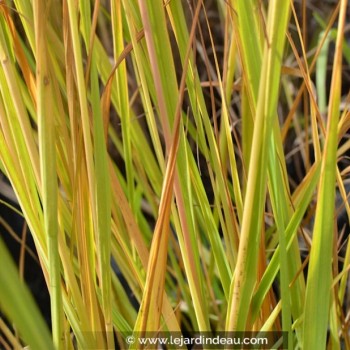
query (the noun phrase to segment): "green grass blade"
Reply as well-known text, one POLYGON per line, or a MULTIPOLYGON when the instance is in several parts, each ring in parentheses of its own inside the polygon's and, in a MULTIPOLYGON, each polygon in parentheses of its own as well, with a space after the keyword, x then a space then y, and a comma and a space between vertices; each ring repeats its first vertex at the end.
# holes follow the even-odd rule
MULTIPOLYGON (((130 116, 131 118, 129 102, 127 76, 126 63, 122 62, 119 66, 116 72, 116 81, 118 96, 118 104, 120 107, 120 115, 122 131, 124 154, 125 158, 127 183, 128 185, 128 196, 131 206, 135 211, 134 194, 134 171, 132 163, 131 136, 130 116)), ((124 47, 123 35, 122 6, 121 2, 115 3, 111 3, 112 9, 112 19, 113 41, 113 50, 115 61, 120 55, 124 47)))
POLYGON ((304 316, 304 331, 303 348, 308 349, 326 349, 327 331, 331 301, 332 271, 332 253, 333 239, 335 186, 337 166, 337 161, 336 157, 338 138, 337 130, 338 126, 341 89, 342 55, 342 47, 347 1, 341 1, 335 57, 333 65, 333 72, 329 105, 327 132, 325 144, 325 148, 322 161, 322 169, 319 188, 313 237, 308 272, 304 316))
MULTIPOLYGON (((90 82, 90 87, 93 122, 93 135, 94 177, 96 186, 94 189, 94 195, 95 201, 93 211, 95 214, 95 228, 97 239, 97 254, 99 265, 99 273, 100 277, 99 282, 101 290, 102 302, 102 308, 104 319, 104 324, 108 348, 114 348, 112 317, 111 273, 111 208, 110 181, 107 150, 106 149, 106 140, 104 134, 103 117, 100 102, 100 97, 98 73, 95 61, 96 61, 94 38, 96 33, 92 32, 93 28, 90 22, 90 8, 84 0, 80 4, 80 9, 82 17, 83 35, 85 42, 86 50, 90 55, 90 69, 87 81, 90 82)), ((98 6, 97 2, 94 6, 98 6)))
POLYGON ((63 311, 61 291, 61 285, 60 262, 58 246, 58 220, 57 216, 58 204, 56 165, 56 149, 55 122, 53 110, 53 102, 51 88, 51 77, 47 54, 47 48, 45 44, 46 22, 46 18, 42 13, 46 13, 47 9, 44 2, 39 1, 34 3, 34 17, 36 25, 36 49, 37 69, 36 73, 37 81, 37 109, 39 133, 39 142, 40 164, 42 183, 42 190, 43 206, 45 229, 47 239, 49 267, 49 278, 51 305, 52 324, 54 345, 58 349, 63 349, 63 311))
POLYGON ((245 198, 238 258, 230 301, 229 310, 227 317, 227 330, 246 330, 246 325, 254 287, 256 279, 258 248, 264 203, 267 173, 267 157, 273 123, 277 104, 279 79, 280 75, 285 38, 285 31, 289 16, 289 5, 287 1, 282 4, 273 1, 269 2, 269 12, 267 26, 267 37, 269 42, 265 44, 264 56, 262 68, 254 129, 252 150, 249 168, 246 199, 245 198), (253 216, 257 219, 252 220, 253 216))
MULTIPOLYGON (((285 230, 285 234, 287 242, 287 250, 290 250, 297 233, 297 231, 300 225, 312 198, 320 177, 321 164, 319 163, 312 166, 309 173, 295 195, 293 203, 296 209, 289 222, 285 230)), ((262 304, 276 277, 280 267, 279 260, 280 262, 280 248, 278 245, 271 258, 252 300, 252 320, 255 321, 262 304)))
MULTIPOLYGON (((326 95, 326 83, 327 67, 329 44, 330 39, 328 34, 326 39, 323 45, 318 59, 316 65, 316 84, 318 100, 319 109, 322 114, 326 113, 327 100, 326 95)), ((323 41, 324 31, 319 36, 319 42, 323 41)))
POLYGON ((52 342, 50 333, 28 289, 19 278, 16 268, 2 240, 0 238, 0 253, 2 265, 0 269, 0 302, 1 308, 9 318, 16 326, 22 337, 32 349, 55 349, 55 348, 52 342))

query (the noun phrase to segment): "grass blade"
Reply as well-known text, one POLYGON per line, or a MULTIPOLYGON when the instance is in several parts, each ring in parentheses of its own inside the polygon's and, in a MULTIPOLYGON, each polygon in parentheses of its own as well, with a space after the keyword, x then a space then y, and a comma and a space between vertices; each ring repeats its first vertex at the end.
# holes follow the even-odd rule
POLYGON ((55 349, 55 348, 52 342, 50 333, 30 293, 25 285, 20 280, 14 264, 2 240, 0 238, 0 254, 4 268, 0 268, 0 303, 1 307, 5 312, 9 319, 15 323, 24 340, 30 345, 32 349, 55 349), (21 293, 17 293, 20 289, 21 293), (34 318, 36 322, 32 322, 34 318))
POLYGON ((277 6, 277 2, 271 1, 269 5, 269 12, 267 30, 268 41, 265 45, 264 56, 262 68, 254 129, 252 149, 248 175, 247 192, 244 204, 241 235, 235 275, 232 285, 229 312, 227 318, 227 330, 246 330, 249 310, 256 278, 258 249, 260 238, 260 233, 265 195, 267 172, 266 164, 272 126, 277 104, 278 90, 278 84, 281 68, 285 38, 284 33, 288 22, 289 10, 289 4, 285 2, 277 6), (253 216, 257 219, 252 220, 253 216))
POLYGON ((327 329, 331 299, 332 273, 332 256, 334 217, 334 204, 335 194, 334 185, 336 180, 337 162, 336 158, 338 138, 337 132, 339 117, 339 109, 341 90, 342 54, 342 46, 346 12, 347 5, 347 1, 341 1, 341 6, 339 18, 335 57, 333 64, 333 72, 329 105, 327 132, 325 144, 325 148, 322 161, 322 168, 318 196, 315 222, 308 274, 308 279, 306 291, 304 318, 304 331, 303 348, 318 349, 326 348, 327 329))
POLYGON ((58 206, 56 163, 55 123, 53 109, 53 101, 51 91, 51 77, 47 55, 47 48, 45 45, 44 33, 46 33, 46 25, 47 21, 45 15, 48 9, 43 1, 38 1, 34 3, 34 12, 36 40, 37 68, 36 74, 37 80, 37 109, 39 133, 39 142, 40 164, 42 183, 43 210, 48 249, 49 273, 53 338, 56 349, 63 349, 63 311, 61 291, 61 285, 60 262, 58 244, 58 220, 57 216, 58 206))

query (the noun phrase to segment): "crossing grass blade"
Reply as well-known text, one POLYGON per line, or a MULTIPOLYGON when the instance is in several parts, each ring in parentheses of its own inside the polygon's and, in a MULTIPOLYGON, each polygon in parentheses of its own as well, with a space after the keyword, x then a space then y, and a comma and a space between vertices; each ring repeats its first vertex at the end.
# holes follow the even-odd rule
POLYGON ((244 203, 240 243, 236 268, 231 290, 229 309, 226 326, 228 330, 245 330, 247 326, 248 314, 257 274, 257 266, 258 246, 260 239, 260 232, 262 225, 263 208, 265 200, 267 172, 266 167, 272 127, 276 110, 278 95, 278 83, 282 63, 281 59, 283 52, 285 39, 284 34, 288 22, 289 10, 289 4, 285 3, 277 12, 277 3, 270 2, 269 7, 269 13, 267 21, 267 41, 265 45, 257 105, 252 144, 251 157, 249 163, 247 186, 247 191, 244 203), (253 216, 257 219, 252 220, 253 216))
MULTIPOLYGON (((102 297, 102 308, 104 316, 105 329, 108 349, 114 347, 112 316, 111 274, 110 260, 111 262, 111 211, 110 180, 106 142, 104 131, 103 118, 100 102, 100 94, 98 72, 95 62, 96 58, 94 42, 96 28, 88 21, 84 21, 85 31, 85 39, 86 51, 90 53, 89 59, 91 63, 90 68, 87 72, 89 79, 84 79, 90 83, 91 101, 93 118, 94 162, 94 176, 96 183, 94 190, 96 200, 94 209, 95 217, 95 224, 99 269, 99 280, 102 297)), ((89 9, 82 1, 80 8, 83 19, 91 17, 89 9)), ((98 1, 95 4, 95 11, 98 11, 98 1)))
POLYGON ((339 16, 337 41, 334 61, 328 113, 327 132, 322 162, 322 167, 318 195, 314 230, 313 231, 313 241, 310 254, 310 261, 308 271, 308 279, 306 291, 304 318, 304 329, 303 348, 326 348, 327 328, 329 318, 330 308, 333 303, 332 278, 332 255, 334 220, 335 181, 336 181, 337 162, 336 153, 337 155, 339 110, 341 91, 342 53, 342 46, 347 4, 347 1, 342 1, 339 16), (313 327, 309 326, 313 323, 313 327))
MULTIPOLYGON (((182 113, 181 112, 183 100, 186 77, 191 50, 191 46, 194 35, 201 6, 201 2, 199 2, 196 9, 189 42, 186 53, 186 57, 179 89, 179 98, 175 112, 175 119, 173 129, 173 136, 171 146, 168 144, 169 157, 165 175, 160 206, 158 219, 156 225, 151 249, 144 295, 141 305, 139 316, 135 326, 135 330, 150 331, 155 331, 159 329, 163 298, 158 296, 163 294, 167 253, 167 247, 169 236, 169 218, 171 207, 173 187, 179 189, 179 185, 176 173, 176 167, 177 155, 180 145, 180 138, 182 125, 181 120, 182 113)), ((205 319, 206 315, 203 314, 197 318, 200 329, 204 330, 208 329, 208 324, 205 319)), ((200 300, 194 300, 194 308, 197 313, 201 312, 200 300)), ((146 7, 142 13, 144 20, 149 21, 146 7)), ((154 50, 152 38, 149 39, 150 50, 154 50)), ((179 191, 176 191, 175 195, 180 204, 183 200, 178 199, 179 191)), ((155 79, 160 73, 155 70, 155 79)), ((181 226, 183 223, 183 219, 180 211, 181 226)), ((190 288, 198 287, 198 285, 190 285, 190 288)), ((193 298, 198 299, 197 295, 194 293, 193 298)), ((159 100, 165 97, 158 96, 159 100)), ((195 278, 191 274, 190 279, 195 278)), ((186 235, 184 240, 186 245, 186 235)), ((190 268, 194 268, 193 263, 190 268)), ((146 30, 146 39, 148 34, 146 30)), ((183 233, 187 235, 188 231, 183 233)))

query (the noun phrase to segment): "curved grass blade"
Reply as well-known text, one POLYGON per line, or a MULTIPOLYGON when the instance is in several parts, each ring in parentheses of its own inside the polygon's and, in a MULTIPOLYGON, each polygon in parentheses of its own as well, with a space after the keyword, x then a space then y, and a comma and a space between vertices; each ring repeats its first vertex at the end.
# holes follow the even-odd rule
POLYGON ((31 349, 46 349, 51 350, 55 349, 51 339, 51 335, 30 293, 27 288, 19 278, 16 268, 2 240, 0 238, 0 253, 2 265, 0 269, 0 302, 1 308, 9 318, 16 326, 21 336, 28 345, 30 345, 31 349))

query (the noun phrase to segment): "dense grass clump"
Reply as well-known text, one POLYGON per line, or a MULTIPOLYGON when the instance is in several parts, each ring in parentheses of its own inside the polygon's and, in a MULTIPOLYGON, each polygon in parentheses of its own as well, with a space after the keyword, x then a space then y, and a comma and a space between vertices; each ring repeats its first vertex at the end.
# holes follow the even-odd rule
MULTIPOLYGON (((8 349, 29 345, 31 349, 106 349, 125 348, 130 335, 142 337, 148 332, 172 332, 277 331, 287 331, 288 349, 350 349, 348 283, 350 260, 348 130, 350 126, 348 103, 350 51, 346 24, 348 1, 324 2, 318 7, 308 1, 202 0, 120 0, 114 1, 60 0, 15 0, 0 2, 0 170, 13 189, 12 196, 25 220, 24 229, 17 233, 1 218, 0 261, 0 347, 8 349), (23 279, 24 263, 30 264, 34 258, 46 282, 50 298, 51 325, 47 325, 23 279), (10 236, 20 242, 19 273, 4 243, 10 236), (36 253, 26 246, 27 227, 36 253)), ((9 193, 1 190, 10 208, 9 193)), ((131 348, 141 348, 137 341, 131 348)))

